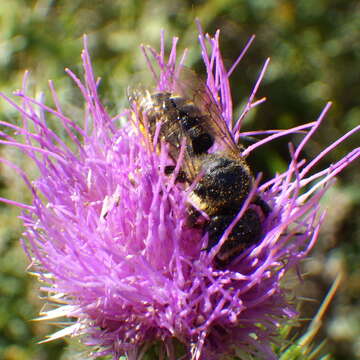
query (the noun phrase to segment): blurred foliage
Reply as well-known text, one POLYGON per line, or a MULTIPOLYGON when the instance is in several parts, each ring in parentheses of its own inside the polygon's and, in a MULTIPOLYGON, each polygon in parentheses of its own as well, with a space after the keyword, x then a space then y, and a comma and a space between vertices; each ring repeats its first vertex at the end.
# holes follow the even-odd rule
MULTIPOLYGON (((246 130, 290 127, 314 120, 328 100, 333 101, 333 106, 322 127, 306 149, 306 157, 312 157, 328 144, 359 123, 360 113, 360 43, 359 39, 360 19, 360 3, 356 0, 293 0, 172 0, 92 0, 2 0, 0 10, 0 91, 8 94, 21 86, 24 69, 31 71, 31 90, 36 95, 41 91, 47 91, 47 79, 53 79, 63 104, 67 104, 69 112, 82 105, 78 92, 64 72, 64 68, 68 67, 81 74, 80 56, 83 34, 88 33, 90 50, 96 74, 102 77, 100 92, 110 113, 117 114, 126 104, 125 89, 145 66, 139 48, 140 42, 158 47, 160 29, 164 29, 169 47, 172 36, 180 36, 180 48, 189 47, 188 64, 202 74, 195 18, 199 18, 205 31, 212 33, 220 28, 222 49, 227 66, 233 62, 252 33, 258 37, 232 79, 234 104, 238 115, 266 57, 271 56, 271 64, 258 95, 267 97, 268 101, 252 112, 245 124, 246 130)), ((320 241, 312 257, 303 265, 309 274, 299 291, 305 296, 315 299, 322 299, 337 273, 344 270, 346 278, 326 317, 320 338, 326 338, 325 353, 330 353, 333 359, 348 360, 360 358, 360 247, 360 190, 357 185, 360 181, 359 164, 354 164, 344 172, 324 203, 329 212, 320 241)), ((0 358, 5 360, 50 359, 68 359, 76 357, 63 349, 63 342, 36 345, 51 329, 48 325, 29 321, 36 317, 41 305, 38 295, 38 285, 24 273, 27 262, 18 241, 21 231, 18 209, 1 206, 0 251, 1 262, 0 285, 0 358)), ((266 177, 285 167, 288 156, 287 143, 291 139, 283 139, 249 160, 255 169, 263 171, 266 177)), ((0 195, 20 201, 30 201, 23 186, 14 174, 2 166, 0 174, 0 195)), ((321 165, 326 166, 342 156, 360 142, 359 136, 348 141, 324 160, 321 165)), ((314 317, 320 301, 304 302, 302 313, 304 319, 314 317)), ((1 120, 16 121, 18 116, 15 111, 1 102, 0 107, 1 120)), ((11 149, 1 150, 7 158, 14 156, 11 149)))

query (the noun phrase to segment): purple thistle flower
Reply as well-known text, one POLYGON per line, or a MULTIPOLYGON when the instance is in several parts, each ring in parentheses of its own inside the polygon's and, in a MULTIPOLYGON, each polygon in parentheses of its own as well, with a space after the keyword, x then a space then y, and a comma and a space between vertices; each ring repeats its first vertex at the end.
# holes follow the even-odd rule
MULTIPOLYGON (((50 340, 68 335, 80 337, 93 351, 93 357, 110 354, 116 359, 125 354, 129 359, 141 359, 147 349, 157 342, 161 356, 167 355, 169 359, 180 358, 177 344, 181 343, 185 351, 182 358, 201 359, 219 359, 222 355, 276 359, 270 345, 276 340, 280 326, 296 314, 285 289, 281 288, 281 280, 289 269, 296 267, 311 249, 316 241, 324 214, 319 213, 319 201, 331 183, 333 178, 360 155, 360 148, 355 149, 340 161, 317 173, 312 172, 315 165, 330 151, 360 128, 353 129, 310 161, 301 158, 301 151, 322 122, 330 104, 324 110, 316 121, 292 129, 257 133, 268 136, 244 150, 242 155, 246 156, 260 146, 278 137, 306 130, 307 134, 297 148, 290 147, 291 161, 287 170, 262 184, 258 178, 237 219, 251 206, 251 199, 259 193, 273 210, 262 222, 262 239, 246 249, 224 269, 214 265, 214 258, 230 232, 232 224, 213 248, 205 252, 207 239, 202 230, 188 226, 189 190, 176 183, 173 176, 163 175, 168 158, 166 143, 162 144, 160 152, 153 151, 136 125, 137 113, 129 110, 113 118, 106 112, 97 94, 97 82, 94 77, 85 39, 85 49, 82 55, 85 77, 83 84, 70 70, 66 70, 82 92, 86 107, 83 127, 63 113, 52 83, 53 108, 26 95, 26 75, 22 90, 17 93, 22 103, 17 104, 3 94, 1 95, 22 114, 23 126, 0 122, 23 137, 22 142, 2 131, 0 143, 18 148, 34 162, 39 171, 38 179, 32 183, 21 169, 3 159, 1 161, 17 171, 32 192, 33 202, 29 205, 5 199, 0 200, 23 208, 25 248, 32 260, 32 270, 43 284, 42 291, 48 293, 49 307, 42 315, 43 319, 71 318, 72 322, 62 330, 51 336, 50 340), (72 144, 65 143, 47 124, 46 118, 49 114, 59 119, 72 144), (122 127, 117 126, 119 118, 132 120, 122 127)), ((246 133, 240 132, 242 121, 248 112, 264 100, 255 100, 255 94, 268 64, 267 60, 245 108, 234 126, 229 78, 250 45, 252 37, 230 71, 225 69, 219 48, 219 31, 213 38, 200 31, 199 39, 207 75, 206 83, 236 141, 246 133)), ((174 73, 185 57, 177 62, 175 38, 168 60, 165 55, 163 35, 160 54, 151 48, 143 48, 158 91, 167 89, 174 73)))

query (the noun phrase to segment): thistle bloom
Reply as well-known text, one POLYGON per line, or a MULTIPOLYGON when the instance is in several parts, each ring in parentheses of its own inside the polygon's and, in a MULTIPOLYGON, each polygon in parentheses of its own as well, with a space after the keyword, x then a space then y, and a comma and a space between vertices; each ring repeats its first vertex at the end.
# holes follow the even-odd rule
MULTIPOLYGON (((21 100, 20 105, 1 95, 22 114, 23 127, 1 122, 24 138, 20 141, 3 132, 1 143, 18 148, 34 162, 40 174, 32 183, 21 169, 3 159, 2 162, 13 168, 22 177, 32 193, 33 202, 29 205, 2 199, 23 209, 22 217, 25 227, 24 246, 32 261, 32 270, 43 284, 42 290, 48 294, 49 306, 42 314, 44 319, 71 318, 68 326, 49 337, 50 340, 68 335, 79 337, 83 343, 89 345, 94 357, 109 354, 116 360, 124 354, 129 359, 141 359, 149 347, 156 343, 159 357, 202 359, 218 359, 222 356, 254 357, 268 359, 277 359, 271 348, 281 325, 296 314, 287 293, 281 286, 281 281, 288 270, 297 266, 308 253, 316 241, 323 215, 319 213, 319 201, 331 183, 331 179, 360 155, 360 148, 355 149, 340 161, 317 173, 312 172, 313 167, 331 150, 360 128, 352 130, 327 148, 311 161, 301 160, 301 152, 307 141, 319 127, 329 106, 327 105, 317 121, 284 131, 258 132, 266 137, 244 150, 242 155, 246 156, 260 146, 280 136, 308 130, 298 148, 290 148, 291 161, 287 170, 262 184, 258 180, 236 219, 251 205, 251 199, 259 193, 272 210, 263 222, 263 234, 260 240, 241 253, 228 267, 219 269, 214 264, 214 258, 231 230, 232 223, 219 242, 210 251, 206 251, 207 234, 188 225, 189 189, 185 189, 162 171, 168 158, 166 144, 158 151, 151 151, 137 125, 137 113, 130 110, 120 116, 131 120, 123 126, 118 125, 119 116, 111 118, 99 99, 85 39, 85 49, 82 55, 85 77, 83 84, 71 71, 67 71, 82 92, 86 107, 83 127, 63 113, 52 84, 50 86, 55 106, 51 108, 25 94, 25 85, 17 94, 21 100), (57 118, 67 133, 71 144, 65 142, 50 128, 45 120, 48 115, 57 118)), ((229 77, 244 54, 251 40, 230 70, 225 69, 219 49, 219 32, 213 37, 200 33, 199 38, 207 75, 206 82, 234 138, 239 140, 242 120, 251 109, 263 101, 255 101, 255 94, 267 65, 267 61, 244 110, 234 126, 229 82, 229 77)), ((162 36, 160 54, 151 48, 143 48, 158 91, 166 89, 173 73, 185 57, 177 61, 175 38, 169 58, 164 54, 164 40, 162 36)))

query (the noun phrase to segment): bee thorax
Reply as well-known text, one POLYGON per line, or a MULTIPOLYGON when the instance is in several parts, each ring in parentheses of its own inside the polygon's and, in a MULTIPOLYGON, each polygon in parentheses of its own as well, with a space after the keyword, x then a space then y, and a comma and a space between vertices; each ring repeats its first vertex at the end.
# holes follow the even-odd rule
POLYGON ((206 212, 210 215, 217 213, 220 209, 224 213, 232 213, 237 211, 245 200, 250 191, 252 183, 252 178, 247 168, 243 164, 238 161, 223 157, 214 155, 204 160, 202 164, 202 170, 204 174, 200 181, 195 187, 193 192, 203 203, 207 204, 206 212))

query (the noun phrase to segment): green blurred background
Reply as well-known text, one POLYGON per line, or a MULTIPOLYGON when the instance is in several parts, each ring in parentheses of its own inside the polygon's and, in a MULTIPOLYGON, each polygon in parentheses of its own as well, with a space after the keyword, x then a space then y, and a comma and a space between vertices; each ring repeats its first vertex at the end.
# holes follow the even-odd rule
MULTIPOLYGON (((145 67, 139 48, 140 42, 158 47, 160 29, 164 29, 169 47, 172 36, 180 36, 180 48, 189 48, 190 54, 187 64, 203 75, 194 19, 199 18, 205 31, 212 33, 221 28, 221 46, 227 66, 233 62, 252 33, 257 35, 255 42, 232 79, 233 95, 237 115, 246 99, 266 57, 271 57, 270 67, 257 96, 267 96, 268 101, 252 112, 245 124, 246 130, 284 128, 315 120, 327 101, 333 101, 333 105, 324 125, 307 146, 306 155, 310 159, 325 146, 360 122, 360 4, 358 0, 243 0, 182 1, 178 0, 106 0, 102 1, 68 0, 57 1, 43 0, 1 0, 0 9, 0 91, 8 94, 20 87, 25 68, 31 71, 31 93, 36 96, 41 90, 47 91, 47 80, 52 79, 61 98, 70 113, 82 106, 81 98, 64 71, 65 66, 81 75, 80 55, 83 33, 89 34, 89 46, 96 74, 102 77, 100 92, 104 103, 113 116, 126 106, 125 89, 145 67)), ((324 201, 328 214, 319 242, 310 259, 304 261, 305 282, 299 285, 298 293, 313 300, 303 302, 301 309, 302 323, 313 316, 336 275, 343 270, 347 276, 325 317, 319 340, 327 338, 324 352, 330 353, 333 359, 360 359, 360 187, 359 161, 346 169, 324 201)), ((0 204, 0 359, 11 360, 81 358, 70 352, 62 341, 39 345, 35 344, 53 329, 47 324, 29 321, 36 317, 43 303, 38 297, 38 283, 24 272, 28 263, 18 241, 21 234, 21 223, 17 218, 20 210, 0 204)), ((285 168, 288 159, 287 142, 300 140, 296 137, 277 141, 249 161, 256 171, 263 171, 266 177, 285 168)), ((0 167, 0 196, 27 202, 31 200, 20 180, 8 168, 0 167)), ((324 160, 320 166, 326 167, 360 143, 359 135, 341 146, 324 160)), ((0 120, 17 121, 19 115, 2 101, 0 105, 0 120)), ((14 160, 28 170, 31 165, 11 150, 1 147, 1 155, 14 160)))

